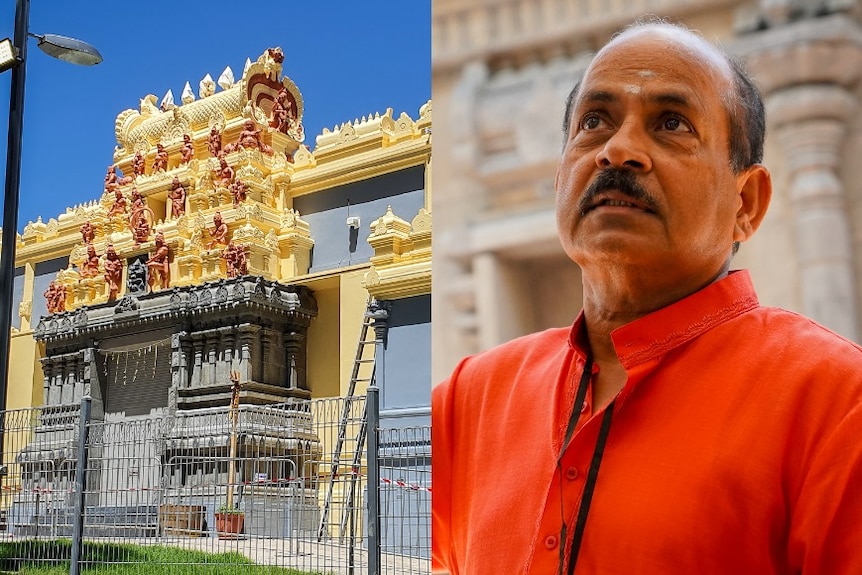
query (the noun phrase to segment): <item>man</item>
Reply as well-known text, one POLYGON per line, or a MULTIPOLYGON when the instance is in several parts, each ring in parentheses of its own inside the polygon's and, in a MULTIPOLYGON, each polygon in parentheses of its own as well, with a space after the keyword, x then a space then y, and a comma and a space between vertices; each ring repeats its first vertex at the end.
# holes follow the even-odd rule
POLYGON ((566 142, 556 177, 558 230, 565 252, 582 269, 584 305, 572 327, 530 335, 466 360, 433 392, 433 567, 436 572, 467 573, 817 574, 862 573, 862 348, 797 315, 759 305, 747 271, 728 272, 733 251, 756 232, 771 199, 771 176, 761 164, 765 121, 761 98, 742 70, 706 41, 681 27, 657 22, 635 25, 616 37, 596 55, 566 107, 566 142))

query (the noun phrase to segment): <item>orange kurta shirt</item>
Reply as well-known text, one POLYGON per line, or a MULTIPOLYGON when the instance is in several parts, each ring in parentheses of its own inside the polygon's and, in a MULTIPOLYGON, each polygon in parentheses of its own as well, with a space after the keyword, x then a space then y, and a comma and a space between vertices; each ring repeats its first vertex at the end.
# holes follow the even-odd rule
MULTIPOLYGON (((862 348, 805 318, 783 310, 759 306, 748 272, 735 272, 687 298, 613 331, 612 339, 629 379, 618 396, 577 563, 577 574, 862 574, 862 348)), ((557 462, 586 356, 581 315, 571 329, 556 329, 528 336, 462 361, 450 379, 434 388, 432 404, 433 501, 432 508, 433 569, 456 574, 555 574, 568 560, 570 539, 603 414, 593 412, 588 391, 570 444, 557 462)))

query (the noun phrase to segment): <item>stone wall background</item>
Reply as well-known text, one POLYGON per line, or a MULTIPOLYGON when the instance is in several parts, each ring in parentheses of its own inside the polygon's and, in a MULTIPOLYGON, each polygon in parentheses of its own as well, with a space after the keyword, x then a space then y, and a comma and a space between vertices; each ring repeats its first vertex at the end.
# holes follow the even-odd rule
POLYGON ((862 69, 862 2, 855 0, 767 0, 747 2, 730 0, 601 2, 596 0, 434 0, 433 5, 433 97, 437 114, 434 138, 436 177, 433 302, 434 344, 433 381, 446 377, 460 358, 526 333, 571 322, 581 305, 580 271, 564 256, 556 238, 553 178, 561 147, 561 123, 565 96, 594 53, 614 32, 647 12, 681 21, 745 60, 765 95, 768 119, 765 162, 773 174, 775 191, 770 210, 758 234, 735 256, 734 267, 751 269, 762 303, 798 311, 857 342, 862 336, 862 178, 862 126, 858 115, 862 69))

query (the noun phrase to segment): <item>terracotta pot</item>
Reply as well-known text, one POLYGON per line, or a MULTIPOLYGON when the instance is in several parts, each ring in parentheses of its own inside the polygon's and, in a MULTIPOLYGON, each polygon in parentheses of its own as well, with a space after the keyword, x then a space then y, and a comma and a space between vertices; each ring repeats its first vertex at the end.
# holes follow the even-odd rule
POLYGON ((244 523, 244 513, 230 513, 216 512, 215 515, 217 535, 221 539, 237 539, 243 531, 244 523))

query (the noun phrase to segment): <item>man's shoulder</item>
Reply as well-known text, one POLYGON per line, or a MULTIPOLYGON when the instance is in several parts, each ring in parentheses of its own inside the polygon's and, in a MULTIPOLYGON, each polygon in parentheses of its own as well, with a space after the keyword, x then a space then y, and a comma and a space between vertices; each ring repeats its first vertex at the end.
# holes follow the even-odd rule
POLYGON ((762 306, 753 311, 767 329, 777 330, 790 336, 784 341, 785 345, 809 346, 819 344, 825 344, 832 348, 853 354, 862 353, 862 345, 853 341, 842 335, 835 332, 814 320, 798 313, 781 308, 762 306))
POLYGON ((497 366, 506 366, 510 367, 514 364, 532 363, 538 361, 542 361, 570 352, 569 339, 570 327, 564 328, 553 328, 519 337, 470 357, 467 362, 470 366, 485 368, 485 369, 497 366))
POLYGON ((505 381, 519 381, 519 385, 524 385, 529 381, 534 379, 535 374, 547 374, 557 372, 564 366, 572 351, 568 341, 570 328, 553 328, 517 338, 474 355, 463 358, 445 384, 454 386, 458 381, 458 388, 483 388, 485 382, 494 381, 497 388, 506 388, 505 381))
POLYGON ((490 402, 503 403, 517 389, 519 394, 529 398, 530 390, 546 389, 555 385, 561 372, 570 364, 573 350, 568 341, 570 328, 554 328, 517 338, 474 355, 462 359, 449 378, 432 389, 432 411, 451 401, 474 407, 490 402))
POLYGON ((862 346, 855 342, 833 331, 812 319, 795 312, 775 307, 760 307, 746 315, 760 328, 750 332, 750 337, 757 337, 756 345, 761 354, 780 353, 783 357, 795 356, 800 362, 814 364, 819 369, 830 367, 862 373, 862 346))

